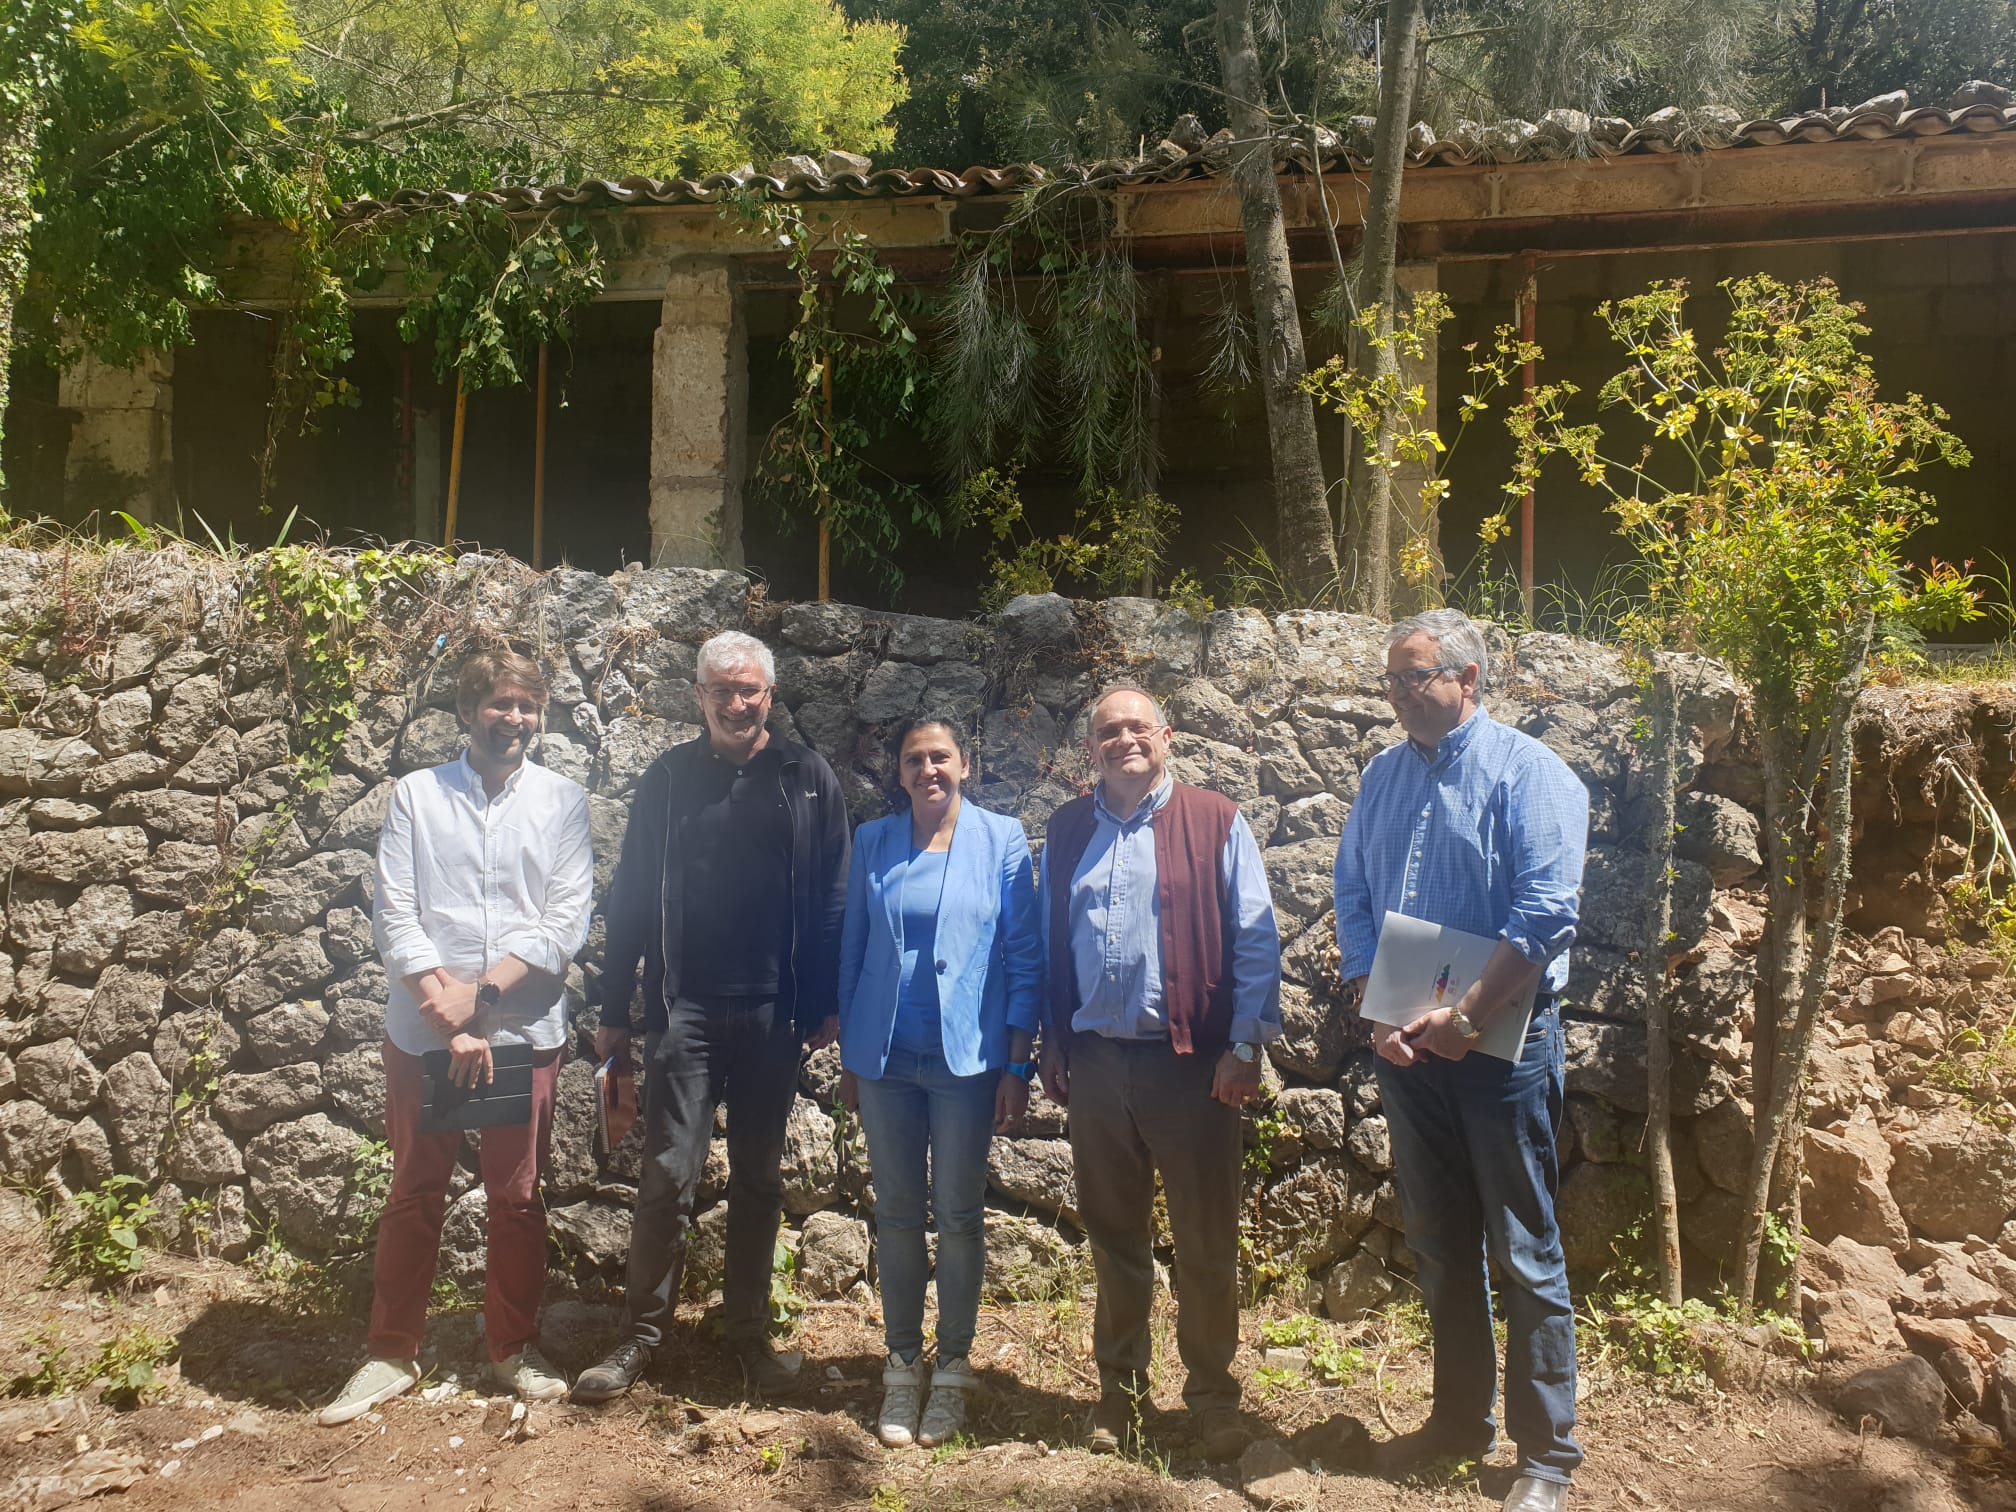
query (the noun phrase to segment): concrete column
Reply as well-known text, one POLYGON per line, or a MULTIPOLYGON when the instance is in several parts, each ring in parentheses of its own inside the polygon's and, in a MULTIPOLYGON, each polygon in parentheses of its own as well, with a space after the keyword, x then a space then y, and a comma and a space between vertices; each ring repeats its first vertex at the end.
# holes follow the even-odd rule
POLYGON ((672 262, 654 345, 649 513, 654 565, 740 566, 743 559, 743 489, 747 460, 747 341, 740 303, 738 266, 730 257, 691 257, 672 262))
POLYGON ((113 367, 86 356, 60 376, 60 403, 80 415, 71 435, 65 467, 64 515, 77 520, 90 513, 124 510, 146 523, 174 519, 172 476, 173 355, 149 352, 129 368, 113 367))

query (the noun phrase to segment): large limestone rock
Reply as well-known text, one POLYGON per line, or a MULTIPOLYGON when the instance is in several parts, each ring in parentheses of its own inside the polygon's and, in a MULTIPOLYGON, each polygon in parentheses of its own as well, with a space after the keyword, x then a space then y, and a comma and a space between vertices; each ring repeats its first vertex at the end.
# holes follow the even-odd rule
POLYGON ((76 1040, 65 1038, 23 1049, 15 1058, 15 1076, 19 1095, 59 1116, 73 1118, 87 1110, 97 1099, 101 1084, 100 1075, 76 1040))
POLYGON ((1076 1222, 1077 1216, 1075 1175, 1069 1141, 1059 1139, 997 1138, 990 1145, 988 1159, 988 1183, 1002 1195, 1076 1222))
POLYGON ((828 1206, 837 1197, 838 1169, 834 1120, 806 1099, 796 1099, 788 1119, 782 1167, 783 1199, 786 1212, 798 1217, 828 1206))
POLYGON ((161 1147, 166 1136, 173 1103, 173 1092, 151 1054, 137 1051, 116 1062, 105 1074, 103 1089, 105 1107, 120 1170, 149 1181, 159 1173, 161 1147))
POLYGON ((2016 1134, 1972 1117, 1961 1108, 1938 1111, 1896 1141, 1890 1175, 1890 1191, 1910 1227, 1932 1239, 1951 1240, 1997 1235, 2016 1208, 2016 1134))
POLYGON ((1908 1355, 1893 1363, 1861 1371, 1845 1382, 1835 1395, 1836 1408, 1851 1424, 1871 1418, 1886 1435, 1932 1441, 1944 1419, 1946 1386, 1933 1366, 1915 1355, 1908 1355))
POLYGON ((227 1127, 244 1135, 258 1131, 278 1121, 296 1117, 321 1103, 323 1091, 320 1068, 311 1061, 256 1073, 231 1073, 222 1078, 213 1103, 216 1114, 227 1127))
POLYGON ((1850 1124, 1833 1131, 1809 1128, 1805 1133, 1805 1159, 1801 1190, 1803 1221, 1809 1233, 1823 1244, 1837 1237, 1900 1252, 1909 1245, 1910 1234, 1890 1186, 1892 1160, 1890 1148, 1872 1125, 1850 1124))
POLYGON ((817 1300, 842 1297, 866 1269, 869 1257, 868 1231, 860 1220, 836 1211, 815 1212, 805 1219, 797 1254, 797 1284, 804 1294, 817 1300))
POLYGON ((359 1179, 360 1136, 317 1112, 299 1120, 274 1124, 252 1139, 243 1152, 253 1198, 288 1239, 315 1253, 325 1253, 346 1243, 372 1214, 359 1179))
POLYGON ((85 1022, 78 1034, 79 1043, 86 1053, 98 1059, 119 1055, 149 1044, 161 1019, 166 983, 156 975, 116 965, 102 974, 85 1022))

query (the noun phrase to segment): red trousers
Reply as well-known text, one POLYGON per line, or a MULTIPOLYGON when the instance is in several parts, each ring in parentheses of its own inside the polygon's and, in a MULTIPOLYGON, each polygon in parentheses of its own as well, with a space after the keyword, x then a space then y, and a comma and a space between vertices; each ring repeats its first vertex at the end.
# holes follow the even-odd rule
MULTIPOLYGON (((387 1078, 387 1126, 394 1159, 392 1188, 378 1227, 369 1351, 374 1358, 417 1359, 436 1266, 449 1184, 463 1139, 462 1132, 420 1133, 424 1081, 422 1058, 401 1051, 387 1039, 382 1048, 387 1078)), ((492 1361, 503 1361, 536 1340, 538 1311, 546 1275, 546 1221, 537 1179, 548 1158, 560 1057, 558 1048, 535 1057, 531 1117, 526 1125, 480 1130, 480 1167, 488 1205, 485 1292, 486 1336, 492 1361)))

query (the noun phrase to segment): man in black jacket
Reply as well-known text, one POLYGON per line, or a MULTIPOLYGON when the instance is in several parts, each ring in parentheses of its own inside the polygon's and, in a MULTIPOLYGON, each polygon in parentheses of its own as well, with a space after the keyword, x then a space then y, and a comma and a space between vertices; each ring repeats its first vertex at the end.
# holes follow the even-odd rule
POLYGON ((631 998, 640 961, 644 980, 644 1157, 626 1281, 631 1336, 576 1381, 574 1400, 598 1403, 622 1394, 641 1374, 670 1329, 700 1180, 718 1103, 727 1103, 730 1175, 724 1285, 724 1329, 752 1391, 775 1395, 796 1386, 796 1362, 775 1355, 767 1341, 770 1276, 781 1211, 781 1159, 804 1043, 822 1047, 837 1035, 837 974, 849 851, 848 816, 836 777, 818 753, 770 734, 765 724, 774 691, 774 663, 768 648, 751 636, 731 631, 711 638, 699 652, 696 685, 707 733, 659 758, 639 784, 607 905, 607 948, 596 1054, 628 1065, 631 998))

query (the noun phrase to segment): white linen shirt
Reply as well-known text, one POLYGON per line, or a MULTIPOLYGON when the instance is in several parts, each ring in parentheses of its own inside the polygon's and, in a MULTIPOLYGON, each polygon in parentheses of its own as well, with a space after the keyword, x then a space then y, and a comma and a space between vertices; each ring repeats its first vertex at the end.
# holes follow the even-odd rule
POLYGON ((546 975, 529 977, 483 1016, 486 1037, 493 1045, 523 1043, 544 1050, 565 1042, 565 993, 556 981, 586 940, 592 903, 592 849, 587 795, 579 784, 530 763, 522 765, 493 800, 465 757, 407 776, 397 783, 380 835, 373 923, 374 938, 390 979, 386 1028, 393 1045, 412 1055, 446 1047, 446 1042, 425 1019, 403 978, 440 967, 470 982, 511 954, 546 975))

